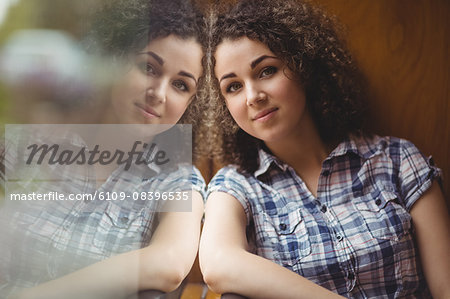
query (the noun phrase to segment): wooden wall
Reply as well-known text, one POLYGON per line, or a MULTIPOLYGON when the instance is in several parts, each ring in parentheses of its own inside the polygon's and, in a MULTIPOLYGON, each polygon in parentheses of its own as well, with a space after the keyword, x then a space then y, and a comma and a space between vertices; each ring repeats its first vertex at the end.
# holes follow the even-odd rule
POLYGON ((345 26, 345 37, 352 52, 368 77, 373 98, 370 103, 372 112, 373 128, 380 134, 397 136, 411 140, 427 155, 433 155, 434 161, 444 172, 444 191, 449 205, 450 187, 450 123, 449 88, 450 62, 449 58, 450 28, 450 1, 444 0, 379 0, 375 1, 351 0, 314 0, 326 10, 336 15, 341 24, 345 26))

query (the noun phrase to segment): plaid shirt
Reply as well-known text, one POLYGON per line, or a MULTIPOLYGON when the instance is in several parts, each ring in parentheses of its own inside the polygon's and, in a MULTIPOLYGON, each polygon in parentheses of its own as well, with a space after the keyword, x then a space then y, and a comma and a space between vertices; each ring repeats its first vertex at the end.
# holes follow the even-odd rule
MULTIPOLYGON (((143 200, 135 200, 131 197, 123 200, 114 200, 54 201, 39 201, 11 202, 6 199, 0 211, 0 297, 4 298, 20 289, 33 286, 57 278, 114 255, 147 246, 157 223, 157 201, 143 200)), ((189 165, 182 165, 175 171, 168 173, 160 172, 151 165, 142 165, 143 171, 124 171, 122 166, 115 170, 103 185, 97 190, 92 167, 66 168, 58 167, 62 181, 41 183, 38 187, 40 192, 57 191, 66 193, 89 194, 114 191, 129 194, 151 191, 182 191, 197 190, 203 195, 206 186, 200 173, 196 168, 189 165)), ((8 169, 18 157, 7 157, 4 162, 8 169)), ((23 182, 23 190, 29 190, 35 182, 32 180, 23 182)))
POLYGON ((412 206, 431 185, 433 179, 440 176, 440 170, 432 165, 411 142, 397 138, 376 136, 372 139, 355 139, 344 141, 324 160, 318 184, 317 197, 313 196, 302 180, 289 165, 285 164, 263 150, 259 151, 260 168, 253 174, 245 176, 231 166, 221 169, 209 184, 208 193, 216 191, 226 192, 236 198, 243 205, 248 221, 248 227, 255 235, 248 241, 255 244, 255 253, 291 270, 319 285, 345 296, 355 298, 391 298, 395 297, 426 298, 430 296, 419 259, 409 212, 412 206))

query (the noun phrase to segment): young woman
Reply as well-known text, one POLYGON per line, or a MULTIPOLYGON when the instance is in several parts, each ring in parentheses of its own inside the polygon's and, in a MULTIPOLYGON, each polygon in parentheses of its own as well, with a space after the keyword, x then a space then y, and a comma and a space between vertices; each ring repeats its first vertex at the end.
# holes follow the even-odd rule
POLYGON ((449 219, 445 202, 438 183, 440 172, 408 141, 393 137, 381 137, 365 133, 363 129, 363 85, 354 62, 337 36, 330 20, 314 7, 298 1, 251 1, 236 1, 230 8, 221 8, 221 13, 213 17, 211 43, 213 89, 216 94, 216 142, 222 162, 230 165, 220 169, 209 184, 204 225, 200 245, 200 264, 206 283, 217 293, 235 293, 254 298, 321 298, 342 296, 360 298, 400 297, 417 298, 447 298, 450 294, 450 248, 449 219))
MULTIPOLYGON (((14 294, 19 298, 124 298, 141 290, 155 289, 167 292, 176 289, 189 272, 197 252, 203 208, 202 195, 205 185, 200 173, 195 167, 183 165, 168 173, 161 172, 150 163, 139 166, 139 171, 127 171, 122 164, 113 168, 95 167, 96 175, 108 173, 107 180, 97 185, 98 180, 62 168, 54 168, 61 180, 55 184, 42 185, 42 192, 63 190, 70 193, 99 194, 113 193, 138 194, 158 190, 163 186, 169 186, 164 191, 192 191, 192 212, 155 213, 154 201, 147 197, 106 200, 68 201, 44 204, 27 202, 23 209, 6 201, 0 213, 1 245, 0 270, 0 292, 2 299, 14 294), (148 177, 141 176, 150 173, 148 177)), ((113 69, 124 71, 116 76, 110 92, 110 103, 101 113, 101 122, 111 124, 160 124, 193 123, 194 138, 199 130, 198 122, 202 105, 198 95, 203 76, 202 17, 189 1, 159 1, 119 0, 110 3, 100 15, 89 44, 95 49, 99 49, 120 67, 113 69)), ((4 164, 8 170, 15 162, 6 152, 4 164)), ((77 147, 78 140, 69 139, 71 148, 77 147)))

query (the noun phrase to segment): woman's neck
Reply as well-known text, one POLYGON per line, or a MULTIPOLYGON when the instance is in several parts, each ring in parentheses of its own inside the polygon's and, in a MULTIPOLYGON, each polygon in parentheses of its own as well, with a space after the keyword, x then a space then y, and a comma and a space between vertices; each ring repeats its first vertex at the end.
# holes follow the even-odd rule
POLYGON ((332 150, 324 144, 312 120, 309 115, 305 115, 305 118, 302 122, 301 129, 298 130, 290 135, 275 142, 267 142, 265 143, 272 153, 284 162, 291 166, 303 180, 313 195, 316 197, 318 180, 321 172, 323 162, 332 150))

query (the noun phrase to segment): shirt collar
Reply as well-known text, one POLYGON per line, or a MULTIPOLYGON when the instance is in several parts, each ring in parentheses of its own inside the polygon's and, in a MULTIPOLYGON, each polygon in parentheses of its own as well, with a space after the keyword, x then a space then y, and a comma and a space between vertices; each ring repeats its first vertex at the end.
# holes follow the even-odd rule
POLYGON ((370 137, 351 137, 346 139, 337 146, 329 156, 327 159, 334 157, 345 155, 349 153, 353 153, 366 160, 371 158, 373 156, 385 151, 388 145, 385 139, 375 135, 370 137))
POLYGON ((365 136, 348 138, 343 142, 332 152, 330 156, 337 156, 346 154, 350 152, 356 154, 362 158, 366 160, 385 151, 389 146, 389 145, 385 138, 381 137, 377 135, 371 136, 365 136))
POLYGON ((331 158, 345 155, 348 153, 353 153, 360 156, 363 156, 361 152, 359 151, 358 146, 355 141, 354 139, 348 138, 347 138, 339 144, 338 145, 330 154, 327 158, 326 160, 331 158))
POLYGON ((285 172, 288 166, 288 165, 283 162, 277 158, 273 155, 269 153, 264 149, 263 148, 259 148, 258 152, 259 156, 259 165, 258 169, 254 172, 254 176, 257 177, 267 172, 271 165, 275 165, 279 168, 285 172))
MULTIPOLYGON (((325 160, 331 159, 335 157, 342 156, 346 155, 350 153, 354 154, 364 159, 367 159, 376 154, 380 151, 384 149, 386 145, 381 142, 377 146, 373 146, 374 142, 369 142, 363 137, 360 138, 356 137, 349 137, 340 143, 330 154, 325 160)), ((281 171, 287 171, 288 165, 280 160, 265 149, 261 147, 259 150, 259 168, 254 172, 255 178, 267 172, 272 164, 278 167, 281 171)))

